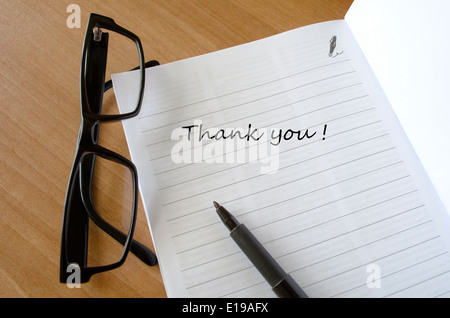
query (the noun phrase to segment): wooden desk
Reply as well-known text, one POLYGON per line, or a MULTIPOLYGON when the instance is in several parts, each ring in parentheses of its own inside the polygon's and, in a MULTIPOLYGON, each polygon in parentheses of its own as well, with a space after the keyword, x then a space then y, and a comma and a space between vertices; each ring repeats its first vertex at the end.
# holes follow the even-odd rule
MULTIPOLYGON (((80 58, 85 29, 90 11, 112 17, 118 23, 138 35, 142 41, 146 59, 157 59, 162 64, 233 46, 313 23, 343 18, 352 0, 285 0, 281 1, 263 0, 203 0, 181 1, 172 0, 136 1, 119 1, 115 0, 85 1, 2 0, 0 18, 1 43, 0 66, 0 163, 0 297, 166 297, 159 267, 147 267, 131 254, 121 268, 94 277, 79 289, 71 289, 59 282, 59 262, 62 216, 67 183, 73 160, 80 120, 79 86, 80 58), (81 28, 68 28, 66 21, 70 14, 66 10, 70 3, 79 4, 81 11, 81 28)), ((153 248, 151 239, 143 209, 140 205, 135 238, 153 248)), ((111 133, 116 143, 114 150, 123 154, 129 154, 121 124, 112 124, 111 133)))

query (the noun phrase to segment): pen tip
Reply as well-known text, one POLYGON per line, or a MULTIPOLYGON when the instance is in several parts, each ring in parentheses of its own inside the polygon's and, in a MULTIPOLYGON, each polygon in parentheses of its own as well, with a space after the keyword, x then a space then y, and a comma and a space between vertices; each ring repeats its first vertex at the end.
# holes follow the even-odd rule
POLYGON ((213 201, 213 204, 216 209, 217 209, 221 206, 215 201, 213 201))

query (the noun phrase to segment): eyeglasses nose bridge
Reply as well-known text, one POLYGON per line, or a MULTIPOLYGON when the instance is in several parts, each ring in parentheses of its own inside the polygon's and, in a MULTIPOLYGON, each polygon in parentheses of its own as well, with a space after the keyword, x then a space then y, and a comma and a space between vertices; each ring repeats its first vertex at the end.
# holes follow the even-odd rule
POLYGON ((81 128, 79 134, 79 139, 83 139, 83 142, 90 144, 94 144, 94 145, 98 143, 98 131, 100 122, 99 121, 94 119, 89 116, 85 116, 82 120, 82 123, 81 128))

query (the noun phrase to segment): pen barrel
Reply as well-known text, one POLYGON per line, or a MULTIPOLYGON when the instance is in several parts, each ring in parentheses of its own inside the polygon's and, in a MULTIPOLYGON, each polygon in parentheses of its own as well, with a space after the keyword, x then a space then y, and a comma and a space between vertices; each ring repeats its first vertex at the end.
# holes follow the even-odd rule
POLYGON ((244 224, 239 224, 236 228, 231 231, 230 235, 235 242, 249 259, 270 285, 278 297, 289 298, 306 298, 306 295, 303 291, 297 284, 280 266, 244 224))
POLYGON ((309 298, 306 294, 298 285, 292 278, 289 274, 286 277, 275 286, 272 287, 272 289, 278 297, 283 298, 309 298))

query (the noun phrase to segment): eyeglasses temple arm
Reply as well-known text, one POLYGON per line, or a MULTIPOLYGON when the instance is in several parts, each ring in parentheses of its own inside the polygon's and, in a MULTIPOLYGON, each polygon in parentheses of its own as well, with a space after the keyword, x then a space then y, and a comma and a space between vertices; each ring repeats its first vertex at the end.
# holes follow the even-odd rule
MULTIPOLYGON (((147 61, 144 66, 145 66, 145 68, 151 67, 155 66, 160 65, 158 61, 154 60, 149 60, 151 61, 147 61)), ((105 82, 105 92, 113 87, 112 80, 107 80, 109 81, 105 82)), ((131 71, 137 70, 141 67, 138 66, 130 70, 131 71)))

